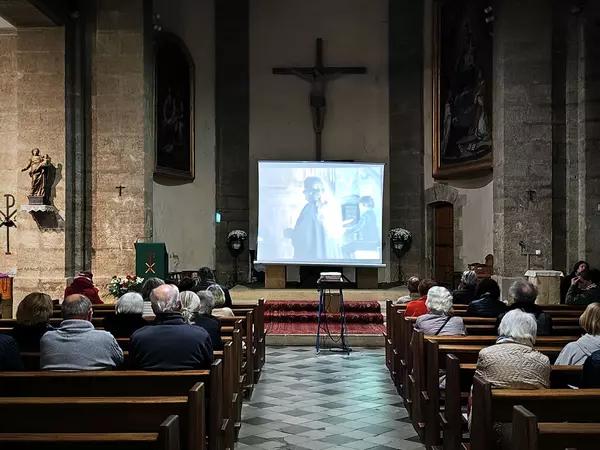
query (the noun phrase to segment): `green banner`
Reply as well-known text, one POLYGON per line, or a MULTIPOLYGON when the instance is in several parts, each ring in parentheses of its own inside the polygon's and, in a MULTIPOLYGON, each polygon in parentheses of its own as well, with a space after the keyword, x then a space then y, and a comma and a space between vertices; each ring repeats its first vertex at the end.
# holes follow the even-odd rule
POLYGON ((168 255, 166 247, 164 243, 135 243, 136 255, 136 276, 143 278, 152 278, 154 277, 166 280, 168 275, 168 255))

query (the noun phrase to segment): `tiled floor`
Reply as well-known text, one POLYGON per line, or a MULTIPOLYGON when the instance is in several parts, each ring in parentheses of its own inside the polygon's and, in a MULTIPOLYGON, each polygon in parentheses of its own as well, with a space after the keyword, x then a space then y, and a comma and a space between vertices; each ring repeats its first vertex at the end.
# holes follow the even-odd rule
POLYGON ((236 449, 312 449, 316 450, 333 449, 396 449, 415 450, 424 448, 419 442, 399 397, 390 381, 384 360, 384 349, 356 349, 349 356, 324 350, 318 356, 314 348, 298 347, 267 347, 267 359, 260 382, 256 385, 251 401, 243 405, 243 423, 236 449))

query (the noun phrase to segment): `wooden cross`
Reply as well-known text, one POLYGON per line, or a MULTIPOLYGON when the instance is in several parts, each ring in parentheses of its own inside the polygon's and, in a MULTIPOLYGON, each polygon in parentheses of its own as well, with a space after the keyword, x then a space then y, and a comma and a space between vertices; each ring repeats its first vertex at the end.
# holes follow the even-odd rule
POLYGON ((3 219, 0 223, 0 227, 6 226, 6 230, 7 234, 6 241, 7 249, 5 253, 7 255, 11 255, 10 248, 10 228, 16 228, 16 224, 12 219, 15 214, 16 214, 16 210, 10 212, 10 208, 14 207, 15 203, 15 199, 13 195, 9 194, 5 194, 4 196, 6 199, 6 213, 0 212, 3 219))
POLYGON ((311 84, 310 99, 313 127, 315 134, 315 146, 316 160, 320 161, 322 158, 322 132, 324 127, 326 111, 326 87, 328 82, 342 75, 357 74, 365 74, 368 70, 364 67, 325 67, 323 61, 323 39, 319 37, 316 41, 316 61, 314 67, 289 67, 273 68, 273 74, 280 75, 294 75, 311 84))
POLYGON ((122 190, 126 188, 121 185, 120 185, 117 187, 115 188, 119 190, 119 197, 123 196, 122 195, 122 190))

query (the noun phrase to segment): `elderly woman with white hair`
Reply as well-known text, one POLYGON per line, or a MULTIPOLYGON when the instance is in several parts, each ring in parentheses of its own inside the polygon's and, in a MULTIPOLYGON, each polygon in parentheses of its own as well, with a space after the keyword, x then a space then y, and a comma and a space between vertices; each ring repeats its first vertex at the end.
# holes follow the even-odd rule
POLYGON ((453 300, 454 304, 468 304, 475 300, 476 300, 475 293, 478 280, 478 277, 476 272, 472 270, 467 270, 462 273, 460 285, 459 285, 458 289, 453 292, 453 300))
POLYGON ((103 320, 103 326, 105 330, 110 332, 116 338, 129 338, 137 330, 148 325, 147 321, 143 319, 144 301, 142 295, 136 292, 128 292, 118 299, 115 306, 116 314, 106 316, 103 320))
POLYGON ((446 288, 439 286, 434 286, 427 293, 426 305, 428 313, 418 317, 415 323, 415 331, 421 331, 427 335, 454 336, 467 334, 463 319, 453 315, 452 303, 453 299, 452 295, 446 288))
POLYGON ((214 350, 222 350, 224 346, 221 335, 221 323, 217 318, 213 316, 214 299, 211 293, 207 290, 196 293, 199 299, 199 306, 192 322, 206 330, 211 338, 214 350))
POLYGON ((481 350, 478 357, 476 373, 492 384, 493 388, 522 389, 542 389, 548 387, 551 369, 551 365, 548 357, 534 349, 537 331, 537 324, 534 316, 519 309, 514 309, 505 314, 499 326, 499 337, 496 344, 481 350))

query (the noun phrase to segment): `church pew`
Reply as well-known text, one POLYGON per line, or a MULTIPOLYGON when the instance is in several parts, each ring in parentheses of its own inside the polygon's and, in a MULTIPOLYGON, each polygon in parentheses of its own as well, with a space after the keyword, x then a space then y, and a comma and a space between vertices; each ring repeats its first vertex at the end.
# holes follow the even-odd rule
MULTIPOLYGON (((471 363, 461 363, 458 357, 453 354, 447 354, 443 365, 446 375, 445 389, 439 389, 439 380, 438 376, 428 372, 427 377, 427 391, 428 407, 427 420, 425 426, 425 440, 428 445, 437 445, 439 441, 439 431, 443 430, 443 436, 444 450, 459 450, 463 430, 466 426, 466 420, 462 414, 462 409, 466 403, 471 387, 477 364, 471 363), (440 408, 443 403, 445 408, 440 408)), ((552 366, 550 378, 550 387, 554 389, 563 389, 571 385, 577 385, 581 376, 582 366, 552 366)), ((428 361, 429 368, 433 371, 437 370, 435 358, 431 357, 428 361)))
POLYGON ((574 423, 552 422, 539 422, 537 416, 524 407, 519 405, 513 408, 512 423, 512 439, 511 448, 515 450, 563 450, 567 448, 575 448, 579 450, 597 450, 600 440, 600 423, 574 423))
POLYGON ((83 448, 89 450, 180 450, 180 435, 179 416, 171 415, 160 424, 157 432, 117 433, 0 433, 0 448, 7 448, 13 450, 73 450, 83 448))
MULTIPOLYGON (((579 312, 577 311, 584 312, 586 305, 551 304, 538 304, 543 310, 550 313, 554 312, 558 314, 565 312, 568 316, 572 311, 579 312)), ((454 304, 453 308, 455 312, 459 312, 466 311, 469 305, 459 304, 454 304)), ((407 303, 395 305, 400 309, 405 310, 407 305, 407 303)))
POLYGON ((223 362, 219 360, 213 363, 210 370, 198 371, 155 372, 149 371, 104 371, 82 372, 0 372, 0 397, 46 397, 59 393, 66 397, 107 397, 124 398, 132 396, 137 397, 154 397, 159 399, 164 396, 182 396, 193 386, 198 383, 203 384, 208 399, 207 422, 209 450, 225 449, 225 443, 233 443, 234 422, 223 414, 223 362))
MULTIPOLYGON (((192 450, 206 450, 206 441, 204 384, 196 383, 182 396, 145 397, 141 396, 117 397, 8 397, 0 398, 0 435, 9 434, 56 433, 62 434, 83 433, 97 434, 114 433, 154 433, 167 417, 174 415, 179 416, 181 448, 192 450)), ((165 380, 166 385, 171 380, 165 380)))
POLYGON ((580 390, 566 389, 526 390, 492 389, 491 385, 476 374, 473 381, 471 439, 470 446, 471 450, 487 450, 493 447, 495 434, 493 428, 493 423, 510 423, 512 420, 513 406, 520 405, 530 411, 537 416, 538 421, 545 422, 600 422, 600 411, 597 406, 600 399, 600 389, 584 389, 580 390))

